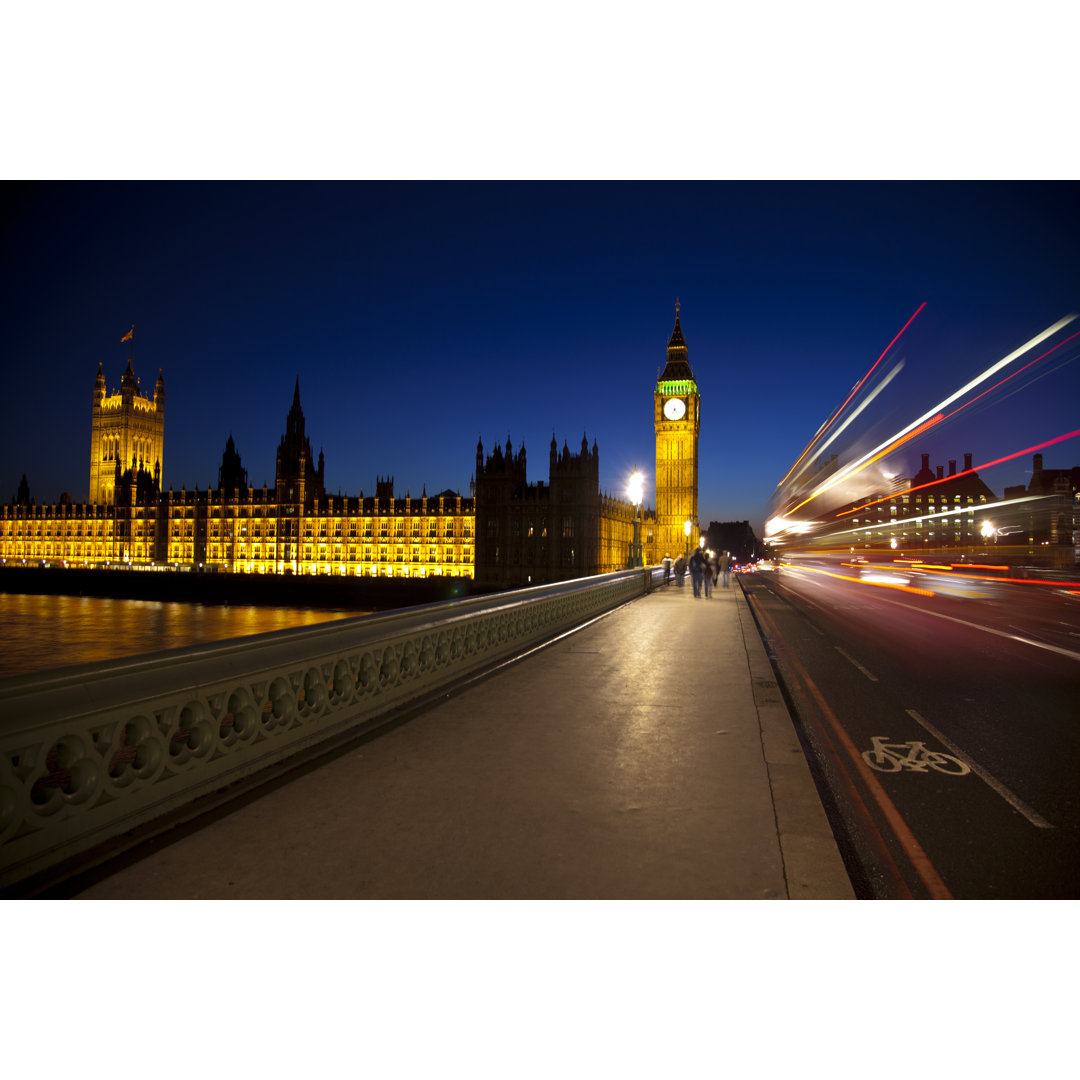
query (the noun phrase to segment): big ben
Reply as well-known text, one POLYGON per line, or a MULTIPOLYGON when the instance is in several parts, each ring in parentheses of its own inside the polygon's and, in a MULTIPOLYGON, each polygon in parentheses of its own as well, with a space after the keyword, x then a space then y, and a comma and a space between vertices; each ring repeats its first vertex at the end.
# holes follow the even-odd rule
POLYGON ((688 359, 688 350, 681 328, 677 301, 675 324, 667 348, 667 362, 658 379, 654 394, 654 424, 656 439, 655 492, 656 524, 654 562, 669 554, 674 558, 698 543, 698 442, 700 426, 700 397, 688 359), (690 536, 684 531, 687 520, 691 523, 690 536))

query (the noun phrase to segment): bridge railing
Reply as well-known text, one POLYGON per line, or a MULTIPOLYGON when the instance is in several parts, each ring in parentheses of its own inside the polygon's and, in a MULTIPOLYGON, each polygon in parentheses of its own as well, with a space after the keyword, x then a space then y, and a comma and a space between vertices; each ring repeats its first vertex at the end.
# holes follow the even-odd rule
POLYGON ((0 888, 6 888, 121 838, 205 797, 291 758, 300 758, 375 726, 383 719, 569 630, 649 590, 663 573, 647 568, 249 637, 0 681, 0 888))

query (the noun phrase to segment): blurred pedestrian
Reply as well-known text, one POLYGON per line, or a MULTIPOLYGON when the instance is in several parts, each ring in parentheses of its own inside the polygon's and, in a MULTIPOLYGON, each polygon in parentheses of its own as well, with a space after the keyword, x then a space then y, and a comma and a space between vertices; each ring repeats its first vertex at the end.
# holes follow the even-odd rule
POLYGON ((703 554, 700 547, 695 549, 690 558, 689 567, 692 582, 694 597, 699 598, 701 594, 703 574, 705 566, 705 562, 703 554))
POLYGON ((719 568, 722 579, 723 588, 728 588, 730 585, 730 565, 731 561, 729 552, 725 550, 719 561, 719 568))
POLYGON ((669 553, 665 553, 662 563, 664 570, 664 583, 665 585, 669 584, 672 573, 673 564, 669 553))
POLYGON ((677 585, 682 588, 684 576, 686 572, 686 562, 683 556, 681 554, 676 560, 674 568, 676 577, 677 585))

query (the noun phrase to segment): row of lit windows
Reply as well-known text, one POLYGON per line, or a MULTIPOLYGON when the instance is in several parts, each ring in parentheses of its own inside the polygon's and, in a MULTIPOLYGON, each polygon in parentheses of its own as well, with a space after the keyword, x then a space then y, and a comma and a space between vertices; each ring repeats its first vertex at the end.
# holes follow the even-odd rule
MULTIPOLYGON (((304 547, 301 551, 301 557, 306 560, 341 562, 369 562, 376 561, 381 563, 424 562, 468 563, 472 561, 471 549, 463 549, 460 553, 449 549, 440 556, 434 548, 423 554, 417 548, 408 553, 400 548, 392 552, 382 549, 376 552, 369 548, 361 552, 354 550, 345 553, 337 552, 331 557, 324 551, 317 553, 312 548, 304 547)), ((228 548, 221 545, 210 545, 207 550, 207 561, 211 563, 269 558, 279 555, 286 557, 284 549, 242 548, 231 555, 228 548)))

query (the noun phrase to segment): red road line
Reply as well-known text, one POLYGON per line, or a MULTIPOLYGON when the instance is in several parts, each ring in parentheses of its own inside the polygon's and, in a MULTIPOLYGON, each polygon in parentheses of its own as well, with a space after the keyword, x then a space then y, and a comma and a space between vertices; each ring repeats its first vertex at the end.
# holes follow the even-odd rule
MULTIPOLYGON (((822 693, 802 665, 788 650, 786 656, 809 691, 843 747, 855 765, 857 773, 866 785, 920 879, 926 887, 932 899, 953 899, 952 895, 898 810, 879 783, 841 723, 827 703, 822 693)), ((758 602, 756 606, 758 612, 769 627, 772 635, 779 639, 780 635, 777 627, 758 602)), ((873 826, 873 820, 861 799, 857 799, 873 826)))

